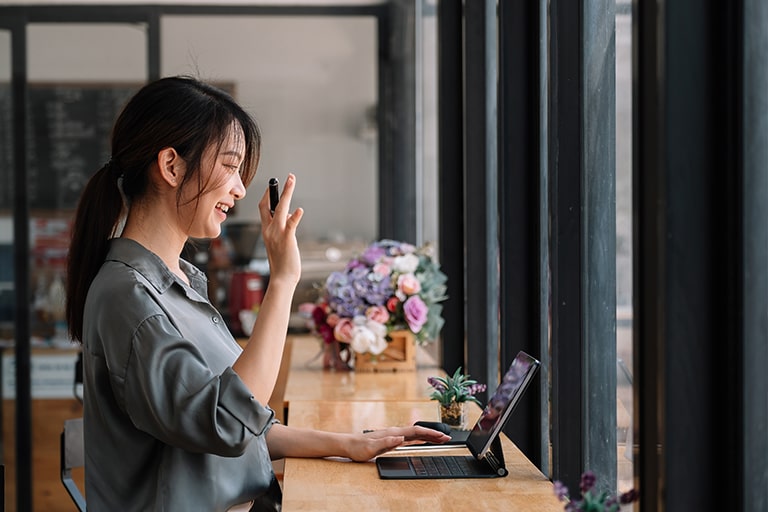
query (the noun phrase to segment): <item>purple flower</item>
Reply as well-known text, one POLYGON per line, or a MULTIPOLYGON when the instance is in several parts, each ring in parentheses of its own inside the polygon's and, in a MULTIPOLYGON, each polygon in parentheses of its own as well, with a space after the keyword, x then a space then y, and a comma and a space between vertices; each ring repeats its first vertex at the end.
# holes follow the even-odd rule
POLYGON ((361 259, 367 263, 372 266, 382 258, 385 254, 385 249, 377 245, 374 244, 367 247, 361 255, 361 259))
MULTIPOLYGON (((353 291, 356 296, 363 300, 369 305, 381 305, 385 304, 387 299, 393 294, 393 290, 391 282, 386 279, 382 279, 378 274, 371 272, 365 268, 358 268, 350 271, 349 276, 353 291)), ((362 312, 356 314, 363 314, 365 307, 362 312)))
POLYGON ((428 308, 421 298, 417 294, 408 298, 403 305, 403 309, 407 323, 412 332, 417 333, 421 330, 422 326, 426 323, 428 314, 428 308))
POLYGON ((444 383, 443 383, 434 377, 428 377, 427 381, 435 390, 439 392, 443 392, 447 390, 447 388, 444 383))
POLYGON ((582 495, 591 489, 594 485, 596 481, 596 477, 594 472, 588 470, 582 474, 580 484, 580 490, 582 495))
POLYGON ((633 489, 619 496, 611 495, 607 491, 594 496, 592 491, 596 482, 596 476, 592 471, 586 470, 581 476, 580 486, 581 494, 577 499, 571 499, 568 494, 568 488, 560 481, 554 481, 554 493, 559 500, 566 502, 565 509, 566 512, 605 511, 614 511, 619 509, 620 505, 630 503, 639 499, 639 493, 633 489))
POLYGON ((631 503, 639 499, 639 493, 636 489, 632 489, 620 495, 619 502, 622 504, 626 504, 631 503))
POLYGON ((567 501, 569 492, 567 487, 560 481, 554 481, 554 492, 559 501, 567 501))
POLYGON ((487 389, 487 385, 485 384, 474 384, 470 386, 469 387, 467 392, 470 396, 474 396, 479 393, 483 392, 487 389))
POLYGON ((364 311, 366 306, 363 302, 361 297, 355 291, 354 284, 349 280, 349 276, 345 273, 341 272, 332 272, 326 280, 326 287, 328 291, 328 302, 330 307, 341 316, 352 317, 364 311))

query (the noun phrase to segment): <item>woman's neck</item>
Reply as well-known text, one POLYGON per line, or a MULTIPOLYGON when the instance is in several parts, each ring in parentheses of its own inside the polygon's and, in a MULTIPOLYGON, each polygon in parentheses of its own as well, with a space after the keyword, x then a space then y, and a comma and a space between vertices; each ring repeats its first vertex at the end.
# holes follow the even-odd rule
POLYGON ((134 240, 157 255, 169 268, 173 272, 189 284, 188 278, 180 268, 180 256, 187 238, 186 234, 179 228, 175 212, 169 212, 157 207, 145 207, 135 203, 130 210, 121 237, 134 240))

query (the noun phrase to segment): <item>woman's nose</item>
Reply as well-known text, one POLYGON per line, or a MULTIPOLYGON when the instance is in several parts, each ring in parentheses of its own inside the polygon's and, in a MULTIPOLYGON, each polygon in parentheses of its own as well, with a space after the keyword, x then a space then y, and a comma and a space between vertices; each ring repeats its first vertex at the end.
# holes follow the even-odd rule
POLYGON ((235 198, 237 200, 243 199, 246 195, 246 189, 243 183, 242 178, 238 172, 233 175, 236 176, 232 191, 235 198))

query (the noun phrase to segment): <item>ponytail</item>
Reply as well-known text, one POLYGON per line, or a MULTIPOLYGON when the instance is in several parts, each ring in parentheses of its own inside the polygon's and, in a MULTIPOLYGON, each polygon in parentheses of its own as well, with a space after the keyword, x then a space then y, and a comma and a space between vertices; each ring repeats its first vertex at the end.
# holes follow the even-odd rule
POLYGON ((83 316, 88 289, 106 258, 109 244, 109 239, 113 237, 123 209, 123 201, 118 184, 118 174, 115 164, 110 160, 87 183, 80 198, 75 216, 67 265, 66 304, 66 316, 70 336, 74 341, 82 342, 83 332, 83 316))

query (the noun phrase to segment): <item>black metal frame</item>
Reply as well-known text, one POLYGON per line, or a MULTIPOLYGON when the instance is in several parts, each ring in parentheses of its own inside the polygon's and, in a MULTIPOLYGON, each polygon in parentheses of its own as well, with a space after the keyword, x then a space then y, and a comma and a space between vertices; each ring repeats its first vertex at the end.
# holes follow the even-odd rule
POLYGON ((380 139, 379 144, 379 237, 401 240, 417 243, 416 151, 415 147, 416 131, 415 62, 415 37, 413 28, 415 13, 414 1, 406 0, 391 0, 384 10, 379 9, 379 106, 378 115, 380 139))
POLYGON ((766 364, 768 261, 765 196, 768 192, 768 165, 766 111, 757 106, 768 82, 766 41, 768 10, 763 2, 748 0, 727 3, 685 1, 662 4, 643 2, 634 4, 635 58, 634 140, 635 244, 635 374, 641 384, 635 388, 636 472, 643 510, 717 509, 762 510, 768 506, 768 445, 763 426, 768 419, 766 364))
POLYGON ((500 377, 499 358, 499 281, 498 269, 499 247, 498 235, 497 160, 498 144, 496 108, 497 102, 497 28, 495 0, 479 0, 464 3, 464 181, 465 277, 466 305, 466 355, 465 370, 492 390, 496 388, 500 377))
MULTIPOLYGON (((539 92, 539 9, 529 2, 466 2, 442 0, 438 3, 439 107, 440 260, 452 286, 445 307, 446 324, 443 330, 443 365, 449 372, 460 366, 492 389, 519 349, 527 351, 547 362, 549 358, 543 339, 539 298, 545 278, 540 270, 541 216, 539 142, 540 97, 539 92)), ((532 387, 505 430, 527 455, 540 466, 546 464, 548 439, 546 398, 542 401, 547 384, 532 387)), ((548 371, 541 371, 541 379, 546 379, 548 371)))
POLYGON ((445 322, 442 332, 442 366, 451 371, 465 364, 465 306, 464 203, 463 166, 464 160, 463 63, 462 41, 463 37, 462 0, 439 0, 438 5, 438 106, 439 218, 439 260, 449 282, 448 299, 442 304, 445 322))
POLYGON ((583 394, 585 342, 582 337, 583 293, 581 279, 584 254, 582 244, 582 142, 584 137, 582 127, 583 104, 582 81, 582 1, 553 1, 550 6, 550 83, 548 151, 549 174, 551 298, 552 458, 552 476, 562 481, 571 489, 576 488, 584 466, 585 454, 584 440, 586 436, 583 413, 586 406, 583 394))
MULTIPOLYGON (((532 2, 499 2, 499 141, 499 165, 498 188, 500 253, 500 354, 502 370, 508 368, 519 349, 535 355, 545 368, 549 363, 549 356, 542 343, 540 297, 543 278, 540 271, 541 192, 539 147, 540 86, 539 17, 538 7, 532 2)), ((548 386, 530 386, 504 430, 533 463, 541 468, 545 460, 542 445, 545 438, 548 446, 548 424, 537 421, 548 394, 541 391, 548 386)), ((549 372, 541 371, 539 379, 546 381, 549 372)))
POLYGON ((615 62, 613 2, 598 0, 559 0, 550 2, 549 106, 548 165, 551 282, 552 418, 552 476, 573 489, 578 488, 581 473, 589 469, 602 476, 597 485, 603 490, 614 490, 616 478, 616 327, 615 314, 616 292, 615 249, 615 62))
POLYGON ((737 14, 737 34, 741 34, 736 40, 746 42, 733 72, 742 79, 739 89, 744 102, 737 124, 737 148, 742 151, 736 160, 743 170, 739 186, 742 194, 739 227, 742 240, 743 284, 740 294, 743 313, 741 321, 743 341, 741 353, 742 375, 736 381, 740 387, 743 418, 740 425, 743 437, 738 449, 743 454, 743 460, 730 465, 740 467, 741 485, 736 494, 743 496, 742 509, 748 511, 768 508, 768 498, 763 490, 768 489, 768 438, 763 427, 768 424, 768 404, 764 398, 768 387, 768 375, 765 370, 768 365, 768 323, 766 319, 768 300, 768 272, 765 265, 768 260, 768 231, 766 227, 768 212, 768 148, 765 143, 768 137, 765 108, 760 109, 760 98, 764 98, 768 87, 768 49, 764 43, 768 29, 768 4, 760 0, 744 0, 737 14))

